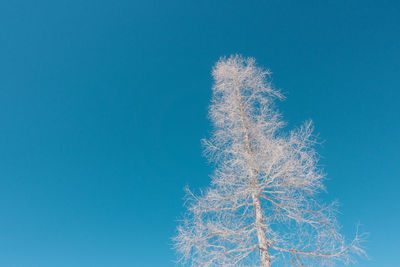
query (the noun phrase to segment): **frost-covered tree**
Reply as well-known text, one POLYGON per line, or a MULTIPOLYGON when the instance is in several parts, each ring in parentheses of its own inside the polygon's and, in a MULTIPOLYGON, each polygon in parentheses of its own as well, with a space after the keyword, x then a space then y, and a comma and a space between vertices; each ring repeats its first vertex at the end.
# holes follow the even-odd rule
POLYGON ((359 239, 356 235, 353 241, 346 243, 343 236, 339 233, 335 215, 335 204, 325 205, 315 196, 324 188, 322 182, 324 174, 318 165, 318 156, 314 148, 316 141, 312 133, 312 122, 307 122, 299 128, 288 133, 283 132, 284 123, 273 102, 284 97, 279 91, 273 88, 268 80, 270 73, 256 66, 254 59, 236 55, 218 60, 212 73, 215 80, 212 102, 209 113, 215 127, 211 139, 203 141, 206 155, 215 163, 216 169, 212 177, 211 186, 198 196, 187 190, 187 211, 177 230, 177 234, 174 240, 181 262, 196 266, 258 266, 269 267, 273 263, 298 266, 319 266, 332 265, 337 261, 348 263, 351 259, 351 254, 364 252, 358 246, 359 239))

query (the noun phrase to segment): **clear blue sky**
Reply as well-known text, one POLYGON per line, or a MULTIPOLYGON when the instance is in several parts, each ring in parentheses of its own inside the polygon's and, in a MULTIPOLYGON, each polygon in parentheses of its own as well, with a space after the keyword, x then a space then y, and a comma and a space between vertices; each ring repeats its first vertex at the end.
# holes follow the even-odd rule
POLYGON ((0 266, 10 267, 117 266, 174 266, 170 240, 182 211, 183 186, 188 185, 196 189, 207 185, 212 168, 201 155, 200 140, 212 130, 206 114, 211 94, 211 67, 220 56, 236 53, 255 57, 259 64, 272 69, 274 85, 286 93, 288 99, 278 105, 290 127, 312 118, 323 144, 319 149, 328 176, 326 200, 338 199, 341 204, 340 220, 345 234, 350 238, 356 222, 361 222, 364 231, 370 233, 367 249, 371 261, 361 260, 358 266, 397 266, 400 243, 400 156, 400 32, 400 1, 341 0, 329 1, 287 1, 277 0, 223 1, 114 1, 96 0, 26 1, 0 1, 0 266))

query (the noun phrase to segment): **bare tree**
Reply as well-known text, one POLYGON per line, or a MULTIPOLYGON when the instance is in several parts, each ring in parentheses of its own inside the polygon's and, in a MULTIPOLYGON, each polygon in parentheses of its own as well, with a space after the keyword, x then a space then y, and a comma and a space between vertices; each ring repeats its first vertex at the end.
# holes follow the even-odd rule
POLYGON ((282 94, 273 88, 268 80, 270 73, 255 65, 255 60, 236 55, 218 60, 213 70, 213 76, 215 80, 210 115, 215 127, 212 138, 204 141, 206 155, 215 163, 216 169, 209 188, 197 196, 187 189, 187 211, 178 228, 178 233, 174 240, 181 262, 196 266, 257 266, 269 267, 273 263, 291 264, 295 266, 332 265, 338 260, 347 263, 351 260, 351 254, 364 252, 358 247, 359 240, 358 236, 350 243, 345 242, 335 219, 335 204, 324 205, 316 198, 316 194, 324 189, 322 183, 324 175, 318 164, 318 156, 314 149, 316 141, 312 133, 312 122, 307 122, 298 129, 285 134, 282 129, 284 125, 280 115, 274 107, 274 100, 283 98, 282 94))

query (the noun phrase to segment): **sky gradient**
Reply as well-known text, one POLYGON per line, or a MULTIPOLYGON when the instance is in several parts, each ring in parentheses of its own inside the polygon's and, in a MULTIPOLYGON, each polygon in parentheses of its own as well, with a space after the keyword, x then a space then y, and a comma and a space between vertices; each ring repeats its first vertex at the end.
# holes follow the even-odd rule
POLYGON ((309 119, 313 120, 322 145, 318 148, 327 177, 327 193, 321 196, 327 201, 338 199, 341 205, 339 219, 345 235, 351 239, 356 223, 361 222, 362 231, 370 233, 366 246, 370 260, 360 259, 358 266, 396 266, 400 244, 400 170, 400 90, 400 2, 394 1, 280 1, 276 0, 224 1, 117 1, 95 0, 25 1, 0 1, 0 266, 12 267, 115 266, 174 266, 175 256, 170 244, 178 220, 183 211, 183 187, 187 185, 197 190, 208 185, 212 167, 202 156, 200 139, 208 136, 212 128, 207 116, 212 84, 211 69, 219 57, 237 53, 256 58, 258 64, 271 70, 274 85, 286 94, 287 99, 277 105, 290 129, 309 119))

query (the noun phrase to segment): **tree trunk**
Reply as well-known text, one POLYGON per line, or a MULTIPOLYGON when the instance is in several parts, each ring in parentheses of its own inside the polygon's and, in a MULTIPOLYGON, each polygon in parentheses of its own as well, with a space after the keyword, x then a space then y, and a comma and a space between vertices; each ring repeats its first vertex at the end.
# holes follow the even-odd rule
POLYGON ((260 255, 260 267, 271 267, 270 256, 268 249, 268 244, 266 236, 264 221, 263 216, 260 199, 257 190, 258 186, 258 182, 255 174, 257 173, 256 169, 253 162, 253 151, 251 145, 251 138, 249 134, 249 127, 246 114, 243 105, 242 97, 240 91, 237 81, 235 81, 234 86, 237 93, 239 105, 244 131, 246 138, 246 144, 245 144, 249 162, 251 175, 250 176, 250 186, 255 190, 252 194, 252 198, 255 215, 255 221, 254 221, 256 229, 258 242, 258 246, 260 255))
POLYGON ((260 258, 260 267, 270 267, 271 265, 270 261, 270 257, 268 249, 268 245, 266 237, 265 228, 263 221, 263 216, 259 196, 258 196, 254 194, 252 196, 253 204, 255 212, 255 224, 259 246, 260 258))

